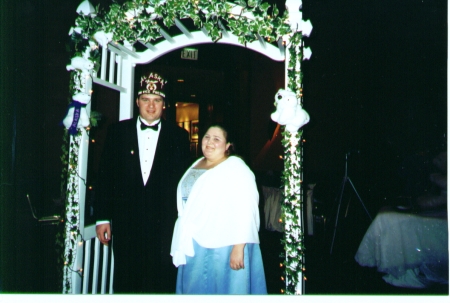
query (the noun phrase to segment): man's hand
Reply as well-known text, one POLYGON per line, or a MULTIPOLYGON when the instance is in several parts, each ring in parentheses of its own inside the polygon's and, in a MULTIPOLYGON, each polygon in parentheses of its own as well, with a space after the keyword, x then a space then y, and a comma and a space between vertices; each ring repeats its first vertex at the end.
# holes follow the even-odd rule
POLYGON ((110 223, 103 223, 105 224, 100 224, 96 226, 96 233, 98 238, 102 244, 107 245, 111 239, 111 232, 110 223))
POLYGON ((230 256, 230 267, 235 270, 238 270, 244 268, 244 250, 245 244, 238 244, 233 246, 230 256))

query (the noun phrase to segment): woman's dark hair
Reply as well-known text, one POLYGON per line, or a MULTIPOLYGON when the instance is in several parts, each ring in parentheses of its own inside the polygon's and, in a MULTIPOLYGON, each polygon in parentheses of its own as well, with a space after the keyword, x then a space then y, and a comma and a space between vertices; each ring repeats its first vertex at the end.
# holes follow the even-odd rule
POLYGON ((226 126, 223 124, 219 123, 215 123, 208 126, 207 130, 211 128, 212 127, 216 127, 222 130, 223 133, 226 141, 226 143, 230 143, 229 147, 228 148, 225 152, 226 156, 235 155, 236 153, 235 144, 233 140, 234 140, 234 137, 231 130, 226 126))

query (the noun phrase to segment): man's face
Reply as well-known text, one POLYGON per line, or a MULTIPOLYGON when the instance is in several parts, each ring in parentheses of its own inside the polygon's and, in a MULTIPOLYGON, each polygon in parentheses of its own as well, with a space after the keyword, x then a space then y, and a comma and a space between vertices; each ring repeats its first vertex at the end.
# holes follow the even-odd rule
POLYGON ((136 103, 138 107, 141 118, 145 120, 147 123, 151 124, 156 120, 160 119, 163 111, 164 104, 164 100, 161 96, 153 94, 142 94, 137 98, 136 103))

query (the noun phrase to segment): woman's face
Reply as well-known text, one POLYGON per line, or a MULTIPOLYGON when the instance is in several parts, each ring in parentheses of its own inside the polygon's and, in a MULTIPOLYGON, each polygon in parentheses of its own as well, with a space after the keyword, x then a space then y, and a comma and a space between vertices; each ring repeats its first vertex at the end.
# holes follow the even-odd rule
POLYGON ((210 127, 205 134, 202 139, 202 152, 206 159, 211 160, 217 160, 225 157, 225 152, 228 148, 230 144, 226 142, 226 139, 223 132, 221 128, 215 127, 210 127))

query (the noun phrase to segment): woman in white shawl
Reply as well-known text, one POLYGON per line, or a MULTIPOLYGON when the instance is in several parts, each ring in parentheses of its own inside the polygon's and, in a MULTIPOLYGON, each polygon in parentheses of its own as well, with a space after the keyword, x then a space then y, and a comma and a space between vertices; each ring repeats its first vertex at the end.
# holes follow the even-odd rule
POLYGON ((267 292, 258 234, 259 226, 259 213, 258 208, 259 198, 254 175, 244 162, 238 157, 230 155, 234 149, 227 132, 222 126, 215 125, 210 127, 202 139, 201 145, 204 156, 193 163, 179 182, 177 193, 178 216, 173 235, 171 253, 174 265, 178 268, 176 294, 266 294, 267 292))

